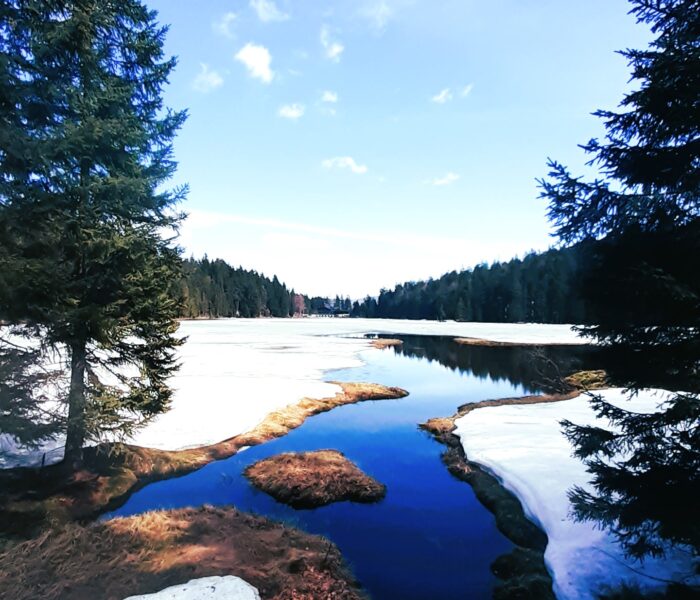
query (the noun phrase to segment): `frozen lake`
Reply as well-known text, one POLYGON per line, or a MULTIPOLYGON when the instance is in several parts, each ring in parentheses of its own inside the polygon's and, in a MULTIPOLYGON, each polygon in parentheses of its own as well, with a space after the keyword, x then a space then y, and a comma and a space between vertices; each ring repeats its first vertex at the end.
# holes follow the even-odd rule
MULTIPOLYGON (((231 319, 182 321, 179 334, 187 337, 187 342, 179 349, 181 368, 171 383, 175 391, 171 410, 156 419, 129 441, 142 446, 173 450, 215 443, 252 429, 270 412, 306 397, 329 397, 339 391, 339 387, 326 383, 329 371, 363 366, 361 353, 369 348, 365 334, 409 334, 483 338, 500 341, 575 343, 583 341, 566 325, 464 323, 448 322, 365 319, 307 318, 303 319, 231 319)), ((40 464, 45 452, 50 462, 60 460, 63 441, 57 440, 33 451, 17 448, 11 439, 0 434, 0 467, 40 464)))
MULTIPOLYGON (((513 547, 496 529, 493 515, 478 502, 470 486, 450 476, 440 457, 445 448, 417 426, 429 418, 452 414, 460 404, 496 397, 521 395, 540 390, 537 380, 541 374, 530 350, 518 348, 493 348, 461 346, 448 337, 406 335, 402 347, 381 351, 368 348, 364 340, 351 340, 364 348, 357 357, 363 365, 324 373, 327 378, 342 381, 363 381, 402 386, 411 393, 407 398, 362 403, 342 407, 313 417, 285 436, 247 450, 185 476, 152 484, 133 495, 122 507, 106 517, 128 515, 158 508, 229 504, 301 527, 307 531, 326 535, 337 544, 371 597, 378 599, 491 598, 497 581, 490 571, 490 563, 513 547), (387 486, 387 497, 375 504, 338 503, 312 510, 293 510, 252 487, 241 472, 253 462, 281 452, 336 449, 387 486)), ((562 362, 582 364, 589 350, 575 347, 548 350, 562 362)), ((316 344, 328 344, 329 355, 345 342, 322 335, 316 344)))

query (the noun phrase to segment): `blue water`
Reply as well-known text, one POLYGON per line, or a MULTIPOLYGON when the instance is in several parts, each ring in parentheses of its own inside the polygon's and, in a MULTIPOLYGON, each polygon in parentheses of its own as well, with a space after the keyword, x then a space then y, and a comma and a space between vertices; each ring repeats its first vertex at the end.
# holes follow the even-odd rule
POLYGON ((312 533, 325 535, 337 544, 360 582, 374 599, 490 598, 496 581, 488 568, 495 558, 513 547, 497 530, 492 515, 478 502, 470 486, 451 477, 439 458, 445 448, 416 426, 431 417, 452 415, 461 403, 528 393, 533 389, 503 378, 501 373, 497 378, 452 364, 447 366, 421 355, 420 341, 414 343, 418 351, 369 351, 362 357, 367 363, 362 367, 329 373, 328 380, 367 381, 403 387, 411 393, 407 398, 348 405, 308 419, 301 427, 280 438, 209 465, 189 475, 149 485, 133 495, 126 504, 106 517, 131 515, 153 509, 204 505, 230 505, 290 523, 312 533), (338 503, 312 510, 293 510, 250 486, 241 473, 249 464, 280 452, 313 450, 326 448, 338 449, 362 469, 388 486, 385 499, 375 504, 338 503))

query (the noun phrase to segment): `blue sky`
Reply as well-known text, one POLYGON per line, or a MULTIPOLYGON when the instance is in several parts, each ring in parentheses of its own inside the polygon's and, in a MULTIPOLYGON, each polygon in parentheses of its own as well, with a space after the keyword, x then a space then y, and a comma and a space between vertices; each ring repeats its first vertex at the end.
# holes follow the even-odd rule
POLYGON ((534 179, 546 174, 546 158, 551 156, 584 173, 585 156, 576 145, 603 133, 592 110, 615 107, 628 87, 629 70, 615 49, 646 46, 650 34, 629 15, 627 0, 337 0, 147 0, 170 28, 165 50, 180 59, 165 96, 169 106, 189 109, 190 117, 176 141, 175 152, 180 165, 176 183, 188 182, 191 194, 183 207, 190 215, 180 238, 187 254, 207 255, 273 275, 306 294, 363 296, 404 281, 438 276, 445 272, 547 248, 554 243, 534 179))

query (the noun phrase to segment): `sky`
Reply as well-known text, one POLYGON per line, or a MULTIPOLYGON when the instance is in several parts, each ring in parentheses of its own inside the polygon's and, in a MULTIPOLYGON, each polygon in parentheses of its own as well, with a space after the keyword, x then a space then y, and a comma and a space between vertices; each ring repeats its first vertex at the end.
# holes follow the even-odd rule
POLYGON ((189 214, 179 240, 187 256, 218 258, 280 279, 297 291, 312 295, 363 297, 402 282, 437 277, 444 273, 546 249, 556 243, 546 217, 546 201, 540 199, 536 179, 547 175, 547 157, 562 161, 577 174, 591 172, 578 145, 605 133, 600 120, 590 114, 596 109, 614 109, 629 88, 629 68, 616 50, 646 47, 651 34, 630 15, 627 0, 235 0, 146 0, 170 28, 164 51, 179 58, 164 95, 167 106, 190 111, 174 145, 179 168, 173 184, 188 183, 191 192, 181 208, 189 214))

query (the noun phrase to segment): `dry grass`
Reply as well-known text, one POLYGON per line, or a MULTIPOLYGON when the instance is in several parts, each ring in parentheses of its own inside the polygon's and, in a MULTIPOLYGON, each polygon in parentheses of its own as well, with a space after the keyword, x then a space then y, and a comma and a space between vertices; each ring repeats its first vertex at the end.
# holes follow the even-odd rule
POLYGON ((292 453, 282 453, 257 462, 247 468, 244 474, 255 486, 274 497, 278 501, 296 508, 313 508, 339 501, 352 501, 366 503, 378 501, 384 497, 386 492, 385 486, 363 472, 340 452, 333 450, 320 450, 312 452, 292 453))
POLYGON ((565 378, 564 381, 574 389, 583 391, 603 389, 610 386, 607 373, 603 370, 589 370, 587 371, 579 371, 565 378))
POLYGON ((381 349, 403 345, 403 341, 398 339, 381 338, 377 338, 372 340, 371 344, 374 348, 381 349))
POLYGON ((304 599, 331 598, 354 600, 364 597, 345 567, 338 549, 325 539, 229 508, 204 508, 154 512, 132 517, 97 523, 84 527, 72 524, 16 546, 10 551, 0 555, 0 600, 95 600, 119 600, 130 595, 149 593, 196 578, 217 575, 238 575, 258 588, 263 598, 278 599, 304 599))
POLYGON ((574 346, 579 344, 571 343, 543 342, 509 342, 497 341, 471 337, 458 337, 453 339, 457 344, 466 345, 492 347, 532 347, 555 346, 574 346))

